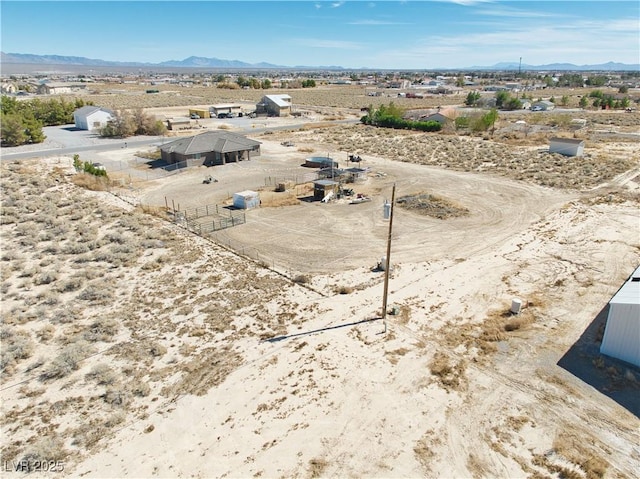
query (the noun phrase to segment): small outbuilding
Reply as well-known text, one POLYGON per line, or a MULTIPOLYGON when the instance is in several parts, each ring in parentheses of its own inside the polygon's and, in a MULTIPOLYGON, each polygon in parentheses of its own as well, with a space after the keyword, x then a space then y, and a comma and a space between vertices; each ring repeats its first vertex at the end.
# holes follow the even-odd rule
POLYGON ((630 363, 640 367, 640 267, 638 267, 617 292, 609 302, 609 309, 603 339, 600 349, 601 353, 630 363))
POLYGON ((244 191, 233 194, 233 204, 234 208, 243 209, 249 209, 258 207, 260 204, 260 200, 259 193, 255 191, 249 190, 244 191))
POLYGON ((167 126, 168 130, 175 131, 189 129, 194 125, 194 121, 189 118, 185 117, 175 117, 167 120, 167 126))
POLYGON ((239 104, 234 104, 227 103, 223 104, 219 104, 213 105, 209 108, 209 116, 213 118, 217 118, 221 114, 233 114, 239 116, 242 114, 242 106, 239 104))
POLYGON ((73 114, 75 126, 77 129, 90 131, 102 128, 115 118, 115 113, 110 109, 94 106, 84 106, 75 110, 73 114))
POLYGON ((585 143, 584 140, 575 139, 569 138, 559 138, 550 138, 549 153, 558 153, 567 156, 576 156, 581 157, 584 153, 584 147, 585 143))
POLYGON ((314 200, 324 200, 328 197, 329 198, 337 193, 339 188, 339 182, 331 180, 325 179, 314 181, 314 200))

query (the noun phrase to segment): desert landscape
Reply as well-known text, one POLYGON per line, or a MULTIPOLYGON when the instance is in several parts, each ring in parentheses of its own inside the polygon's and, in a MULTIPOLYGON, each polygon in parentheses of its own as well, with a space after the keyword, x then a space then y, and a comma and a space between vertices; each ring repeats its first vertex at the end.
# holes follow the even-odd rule
MULTIPOLYGON (((640 369, 599 353, 608 301, 640 262, 640 113, 600 111, 504 114, 493 134, 427 133, 381 129, 356 123, 363 105, 389 103, 390 97, 369 99, 361 88, 328 88, 289 92, 305 115, 302 121, 267 119, 246 135, 261 142, 261 156, 246 161, 158 176, 144 157, 155 153, 156 144, 82 153, 82 157, 106 164, 111 182, 102 183, 74 169, 72 156, 58 155, 0 162, 2 257, 2 456, 4 477, 186 477, 382 477, 633 478, 640 469, 640 369), (361 155, 366 178, 349 186, 372 201, 360 203, 307 201, 312 189, 298 181, 277 193, 274 184, 310 173, 302 164, 308 156, 329 155, 345 166, 349 154, 361 155), (233 193, 248 189, 259 191, 262 206, 245 212, 245 223, 208 234, 196 234, 177 213, 200 207, 229 206, 233 193), (388 314, 382 315, 384 272, 375 267, 386 254, 389 222, 382 213, 395 185, 388 314), (549 136, 584 138, 585 157, 566 157, 548 152, 549 136), (589 126, 575 131, 568 120, 578 114, 589 126), (509 312, 516 298, 523 305, 519 315, 509 312), (22 460, 31 470, 16 471, 22 460), (218 181, 204 184, 207 174, 218 181)), ((142 95, 133 89, 127 94, 96 93, 93 101, 112 108, 141 107, 151 114, 172 116, 189 107, 227 101, 256 102, 260 92, 195 88, 187 94, 142 95)), ((458 95, 392 101, 422 109, 462 103, 458 95)), ((209 129, 235 129, 235 123, 212 120, 183 136, 209 129)))

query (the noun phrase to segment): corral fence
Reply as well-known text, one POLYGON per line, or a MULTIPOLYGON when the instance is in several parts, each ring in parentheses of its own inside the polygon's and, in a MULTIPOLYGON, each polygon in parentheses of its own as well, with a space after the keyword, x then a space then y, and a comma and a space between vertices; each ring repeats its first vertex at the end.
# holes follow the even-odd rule
POLYGON ((235 210, 221 205, 213 204, 173 211, 174 219, 175 223, 199 235, 205 235, 212 232, 228 228, 246 223, 246 215, 244 210, 235 210))
POLYGON ((266 186, 271 187, 275 187, 281 184, 289 184, 298 185, 307 183, 315 181, 321 178, 320 177, 319 173, 314 171, 315 172, 311 172, 298 175, 280 176, 271 177, 271 176, 265 178, 264 182, 266 186))

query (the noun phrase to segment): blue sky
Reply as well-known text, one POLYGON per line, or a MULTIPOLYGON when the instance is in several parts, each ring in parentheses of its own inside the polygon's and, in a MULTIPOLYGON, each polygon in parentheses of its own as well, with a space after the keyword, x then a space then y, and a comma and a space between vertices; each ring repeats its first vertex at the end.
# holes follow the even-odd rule
POLYGON ((494 64, 500 62, 518 62, 521 56, 523 64, 543 64, 557 62, 592 64, 609 62, 640 63, 640 1, 518 1, 464 0, 398 1, 175 1, 18 1, 1 0, 1 48, 3 52, 78 56, 118 61, 160 62, 167 60, 181 60, 192 55, 253 63, 264 62, 287 66, 308 65, 336 65, 348 68, 413 69, 452 68, 494 64))

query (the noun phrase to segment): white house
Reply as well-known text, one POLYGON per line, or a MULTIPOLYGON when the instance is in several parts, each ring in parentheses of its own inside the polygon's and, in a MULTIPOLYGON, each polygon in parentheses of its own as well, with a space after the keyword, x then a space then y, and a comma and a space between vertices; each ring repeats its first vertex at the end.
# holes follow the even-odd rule
POLYGON ((113 119, 115 115, 113 111, 105 108, 94 106, 84 106, 74 111, 73 115, 76 128, 83 130, 95 130, 104 127, 109 121, 113 119))
POLYGON ((609 310, 604 335, 600 349, 602 354, 617 358, 640 367, 640 267, 638 267, 609 302, 609 310))
POLYGON ((567 156, 583 156, 584 152, 584 140, 575 139, 567 138, 559 138, 555 137, 550 139, 549 153, 558 153, 567 156))

